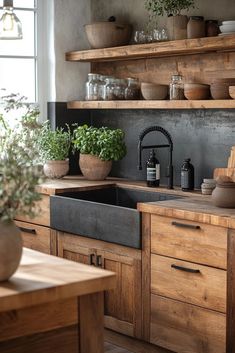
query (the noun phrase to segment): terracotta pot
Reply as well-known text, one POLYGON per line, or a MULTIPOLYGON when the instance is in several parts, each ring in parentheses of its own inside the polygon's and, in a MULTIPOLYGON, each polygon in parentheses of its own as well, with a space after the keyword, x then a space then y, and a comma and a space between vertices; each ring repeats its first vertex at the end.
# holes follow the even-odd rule
POLYGON ((103 180, 107 177, 111 170, 112 166, 112 161, 102 161, 99 157, 88 154, 80 154, 79 165, 82 173, 85 178, 89 180, 103 180))
POLYGON ((16 271, 19 265, 21 259, 22 253, 22 249, 23 245, 20 231, 13 222, 7 223, 0 221, 0 281, 5 281, 9 279, 16 271))
POLYGON ((167 28, 170 40, 175 40, 186 39, 187 37, 187 31, 188 17, 184 15, 178 15, 176 16, 171 16, 167 18, 167 28))
POLYGON ((56 160, 47 161, 44 165, 43 168, 45 176, 51 179, 59 179, 66 175, 68 173, 69 169, 69 159, 68 159, 60 161, 56 160))
POLYGON ((212 200, 215 206, 223 208, 235 208, 235 183, 231 182, 219 182, 214 190, 212 194, 212 200))

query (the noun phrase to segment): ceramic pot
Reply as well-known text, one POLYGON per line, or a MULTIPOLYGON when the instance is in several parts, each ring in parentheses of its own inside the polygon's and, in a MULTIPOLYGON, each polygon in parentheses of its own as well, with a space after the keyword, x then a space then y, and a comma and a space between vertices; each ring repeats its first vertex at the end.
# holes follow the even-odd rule
POLYGON ((83 175, 86 179, 91 180, 103 180, 107 177, 111 170, 112 166, 112 161, 102 161, 99 157, 88 154, 80 154, 79 163, 80 168, 83 175))
POLYGON ((21 233, 19 229, 15 225, 13 222, 8 223, 0 221, 0 281, 5 281, 9 279, 16 271, 19 265, 21 259, 22 253, 22 249, 23 245, 22 242, 21 233))
POLYGON ((225 208, 235 208, 235 183, 231 182, 222 183, 221 181, 221 183, 217 183, 217 185, 213 192, 212 193, 212 200, 214 205, 218 207, 225 208))
POLYGON ((62 161, 56 160, 54 160, 48 161, 44 164, 43 169, 45 176, 51 179, 59 179, 66 175, 68 175, 67 174, 69 170, 69 159, 65 159, 67 160, 60 160, 62 161))
POLYGON ((187 31, 188 17, 184 15, 179 15, 175 16, 169 16, 167 19, 167 28, 169 36, 169 40, 175 40, 186 39, 187 37, 187 31))

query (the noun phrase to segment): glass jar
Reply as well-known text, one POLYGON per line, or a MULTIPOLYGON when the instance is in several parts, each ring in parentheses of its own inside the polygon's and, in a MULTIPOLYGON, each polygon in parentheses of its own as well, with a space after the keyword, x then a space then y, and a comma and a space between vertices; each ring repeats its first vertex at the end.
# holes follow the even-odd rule
POLYGON ((206 33, 205 28, 205 24, 204 17, 202 16, 191 16, 189 21, 187 25, 187 38, 190 39, 197 38, 201 38, 205 37, 206 33))
POLYGON ((88 80, 86 83, 86 94, 85 99, 89 101, 95 101, 99 100, 99 89, 101 81, 100 82, 99 75, 97 74, 89 73, 88 76, 88 80))
POLYGON ((114 100, 125 100, 125 91, 127 87, 127 81, 124 79, 115 79, 114 81, 113 92, 114 100))
POLYGON ((125 99, 128 100, 138 100, 140 97, 140 89, 139 80, 135 78, 127 78, 127 86, 125 90, 125 99))
POLYGON ((184 90, 183 79, 181 75, 177 74, 178 75, 173 75, 171 79, 170 88, 170 100, 183 100, 184 98, 184 90))
POLYGON ((108 77, 110 78, 106 78, 105 94, 104 97, 105 100, 115 100, 114 92, 115 84, 116 79, 112 77, 108 77))
POLYGON ((98 95, 98 100, 103 100, 105 99, 105 95, 106 81, 106 76, 102 75, 99 75, 99 80, 98 95))

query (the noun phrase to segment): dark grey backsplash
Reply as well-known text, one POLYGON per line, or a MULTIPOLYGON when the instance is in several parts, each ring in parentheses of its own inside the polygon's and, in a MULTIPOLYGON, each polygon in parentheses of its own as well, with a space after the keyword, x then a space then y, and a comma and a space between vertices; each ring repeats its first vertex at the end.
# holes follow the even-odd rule
MULTIPOLYGON (((180 185, 180 168, 184 158, 191 158, 193 164, 195 168, 196 186, 199 187, 203 178, 211 178, 213 174, 213 169, 217 167, 226 167, 231 146, 235 144, 235 110, 140 110, 101 110, 95 111, 73 110, 67 111, 65 103, 57 103, 53 121, 53 126, 62 126, 66 122, 70 123, 74 122, 91 124, 95 126, 106 126, 123 129, 126 135, 127 153, 126 157, 122 161, 114 162, 112 173, 113 176, 128 178, 135 180, 144 180, 146 172, 145 169, 145 163, 148 156, 148 152, 144 150, 143 157, 143 171, 138 171, 137 166, 138 162, 137 155, 138 136, 142 130, 149 126, 158 125, 166 129, 171 135, 174 143, 173 160, 175 174, 174 179, 175 185, 180 185)), ((166 184, 165 174, 168 161, 168 154, 167 150, 157 150, 157 157, 161 164, 161 183, 166 184)), ((148 144, 157 144, 165 142, 164 138, 158 133, 152 133, 143 140, 148 144)), ((76 172, 76 168, 72 168, 72 172, 76 172)))

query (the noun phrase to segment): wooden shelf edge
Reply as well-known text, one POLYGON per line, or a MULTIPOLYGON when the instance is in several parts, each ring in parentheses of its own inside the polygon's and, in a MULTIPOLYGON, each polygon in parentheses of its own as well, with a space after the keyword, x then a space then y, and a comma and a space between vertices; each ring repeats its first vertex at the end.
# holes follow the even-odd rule
POLYGON ((235 51, 235 35, 228 35, 226 36, 211 37, 205 38, 180 40, 137 45, 131 45, 119 47, 78 51, 73 51, 66 53, 66 61, 91 62, 99 62, 123 60, 148 58, 173 56, 180 55, 187 55, 217 51, 235 51))
POLYGON ((157 100, 151 101, 146 101, 142 100, 136 101, 72 101, 67 103, 67 108, 70 109, 235 109, 235 100, 200 100, 190 101, 186 100, 178 101, 157 100))

